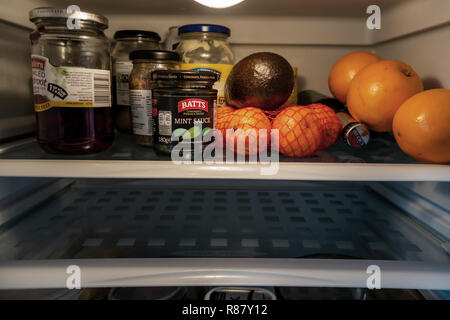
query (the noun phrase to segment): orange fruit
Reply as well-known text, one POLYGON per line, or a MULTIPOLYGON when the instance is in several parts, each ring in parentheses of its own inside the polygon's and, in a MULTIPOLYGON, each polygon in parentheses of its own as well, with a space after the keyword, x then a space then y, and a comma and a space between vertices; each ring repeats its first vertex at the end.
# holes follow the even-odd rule
POLYGON ((235 107, 234 109, 233 107, 224 105, 225 106, 218 107, 217 110, 217 114, 221 113, 221 114, 229 112, 231 112, 235 111, 235 107))
POLYGON ((450 90, 446 89, 434 89, 421 92, 411 97, 402 104, 395 115, 393 122, 393 132, 396 140, 401 149, 407 154, 417 160, 426 162, 441 163, 445 163, 450 162, 450 90))
POLYGON ((352 80, 360 70, 369 65, 380 61, 382 59, 371 53, 363 51, 354 51, 340 58, 335 64, 330 71, 328 79, 328 85, 331 93, 341 102, 345 103, 349 87, 352 80))
POLYGON ((369 65, 358 73, 352 81, 347 97, 347 102, 348 110, 355 119, 368 125, 371 130, 379 132, 385 132, 392 131, 392 121, 396 112, 403 102, 415 94, 423 91, 423 85, 421 79, 411 67, 403 62, 391 60, 384 60, 377 63, 369 65))
POLYGON ((239 154, 252 155, 258 154, 258 151, 265 150, 270 142, 270 138, 271 122, 261 109, 252 107, 248 107, 239 109, 231 113, 230 128, 234 129, 234 136, 226 136, 226 147, 239 154), (263 145, 259 145, 259 138, 262 133, 260 129, 265 129, 267 136, 267 143, 263 145))
POLYGON ((312 155, 317 152, 322 142, 323 136, 323 129, 319 119, 312 110, 302 106, 292 106, 282 110, 273 121, 272 125, 272 129, 279 129, 279 144, 278 146, 279 152, 287 156, 294 157, 304 157, 312 155))
POLYGON ((223 137, 223 142, 222 146, 224 147, 225 145, 226 129, 228 129, 232 128, 231 123, 232 115, 232 111, 233 113, 235 109, 229 106, 223 106, 216 109, 216 119, 215 128, 221 132, 223 137))
POLYGON ((311 104, 305 107, 313 111, 320 121, 324 131, 324 135, 319 149, 324 149, 334 144, 338 137, 342 129, 342 126, 335 112, 329 107, 323 104, 311 104))

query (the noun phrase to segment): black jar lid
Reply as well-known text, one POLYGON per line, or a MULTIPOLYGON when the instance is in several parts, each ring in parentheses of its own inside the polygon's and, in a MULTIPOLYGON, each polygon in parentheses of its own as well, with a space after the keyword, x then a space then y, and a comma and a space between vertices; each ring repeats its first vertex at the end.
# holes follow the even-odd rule
POLYGON ((217 73, 210 71, 183 70, 158 70, 153 72, 152 73, 152 80, 159 81, 157 80, 176 81, 202 81, 215 82, 219 80, 219 76, 217 73))
POLYGON ((139 50, 131 52, 129 56, 130 60, 141 59, 163 60, 179 61, 180 57, 178 53, 172 51, 158 50, 139 50))
POLYGON ((158 33, 152 31, 138 30, 120 30, 116 32, 115 31, 114 38, 115 40, 119 39, 128 38, 142 38, 153 39, 158 41, 162 40, 158 33))

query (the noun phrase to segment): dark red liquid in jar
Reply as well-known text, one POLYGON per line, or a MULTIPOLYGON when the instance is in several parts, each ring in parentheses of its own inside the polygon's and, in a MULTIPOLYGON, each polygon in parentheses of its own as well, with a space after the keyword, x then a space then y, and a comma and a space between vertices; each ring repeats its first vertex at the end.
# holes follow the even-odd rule
POLYGON ((114 132, 112 120, 112 112, 111 107, 81 108, 54 107, 50 109, 42 112, 36 112, 37 122, 37 135, 38 141, 42 148, 49 153, 68 154, 82 154, 98 152, 106 149, 112 144, 114 137, 114 132))
POLYGON ((114 125, 118 131, 127 134, 133 134, 132 122, 131 111, 131 106, 125 106, 117 104, 116 89, 116 76, 112 76, 112 109, 113 119, 114 125))

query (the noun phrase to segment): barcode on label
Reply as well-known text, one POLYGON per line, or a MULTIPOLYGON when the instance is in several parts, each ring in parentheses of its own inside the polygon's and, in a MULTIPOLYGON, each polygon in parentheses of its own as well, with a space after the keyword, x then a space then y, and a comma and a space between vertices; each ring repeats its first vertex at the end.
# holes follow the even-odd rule
POLYGON ((146 109, 146 115, 147 117, 149 134, 151 135, 153 134, 153 130, 152 128, 153 124, 152 109, 152 105, 151 90, 150 92, 150 96, 147 98, 148 100, 146 104, 147 108, 146 109))
POLYGON ((111 105, 110 77, 109 72, 102 74, 96 73, 93 75, 94 95, 94 107, 110 107, 111 105))

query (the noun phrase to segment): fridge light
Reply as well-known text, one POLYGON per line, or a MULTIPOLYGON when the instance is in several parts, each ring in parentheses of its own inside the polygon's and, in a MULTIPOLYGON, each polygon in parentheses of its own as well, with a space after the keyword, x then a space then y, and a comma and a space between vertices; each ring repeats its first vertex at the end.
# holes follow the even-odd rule
POLYGON ((245 0, 193 0, 199 3, 208 7, 215 8, 225 8, 233 6, 245 0))

